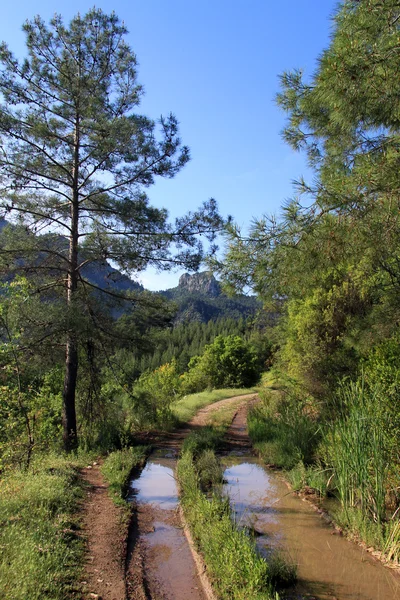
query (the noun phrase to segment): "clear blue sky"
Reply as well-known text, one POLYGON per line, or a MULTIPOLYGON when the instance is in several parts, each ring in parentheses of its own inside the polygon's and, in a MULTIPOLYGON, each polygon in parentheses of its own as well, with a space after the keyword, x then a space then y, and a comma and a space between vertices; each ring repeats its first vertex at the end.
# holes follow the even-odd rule
MULTIPOLYGON (((328 44, 332 28, 331 17, 338 4, 333 0, 288 0, 281 2, 254 0, 101 0, 95 6, 107 12, 114 10, 129 30, 128 41, 139 59, 139 79, 146 91, 140 111, 153 118, 172 111, 180 121, 182 141, 191 148, 192 161, 174 179, 158 181, 148 192, 152 203, 168 208, 173 217, 196 207, 212 196, 217 200, 222 214, 231 214, 240 225, 246 227, 252 219, 266 213, 278 213, 282 202, 292 195, 292 180, 308 173, 304 157, 292 151, 279 137, 286 117, 275 105, 274 98, 279 89, 278 74, 297 67, 311 75, 316 68, 318 56, 328 44)), ((24 54, 24 36, 21 30, 22 23, 37 14, 48 21, 55 12, 62 14, 66 22, 78 12, 85 13, 94 3, 84 0, 73 0, 57 3, 47 0, 4 2, 0 24, 0 40, 6 41, 13 52, 20 57, 24 54)), ((150 289, 163 289, 176 285, 180 274, 156 274, 150 271, 140 275, 141 282, 150 289)))

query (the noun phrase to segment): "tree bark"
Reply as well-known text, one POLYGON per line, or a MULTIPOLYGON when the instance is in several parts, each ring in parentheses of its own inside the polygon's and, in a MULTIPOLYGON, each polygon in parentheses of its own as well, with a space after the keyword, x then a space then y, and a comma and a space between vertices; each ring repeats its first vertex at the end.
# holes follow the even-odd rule
POLYGON ((71 319, 75 321, 74 302, 78 284, 78 250, 79 228, 79 194, 78 187, 80 138, 79 133, 79 116, 77 110, 74 135, 74 146, 72 176, 72 195, 70 213, 70 227, 68 273, 67 282, 67 297, 68 327, 66 343, 66 352, 65 373, 63 393, 63 434, 64 448, 68 452, 77 448, 78 442, 76 419, 76 405, 75 400, 78 371, 78 348, 77 335, 75 323, 71 323, 71 319))
POLYGON ((74 334, 68 333, 66 348, 66 360, 65 375, 63 393, 63 433, 64 449, 68 452, 77 448, 78 442, 76 421, 75 395, 78 370, 78 351, 77 344, 74 334))
MULTIPOLYGON (((69 322, 66 343, 66 352, 65 373, 63 393, 63 437, 65 450, 70 451, 76 448, 78 443, 76 420, 76 414, 75 399, 78 370, 78 346, 74 323, 69 322)), ((78 202, 76 197, 71 204, 71 229, 69 253, 69 269, 67 283, 67 302, 68 320, 75 319, 73 307, 78 281, 78 271, 77 273, 78 262, 78 202)))

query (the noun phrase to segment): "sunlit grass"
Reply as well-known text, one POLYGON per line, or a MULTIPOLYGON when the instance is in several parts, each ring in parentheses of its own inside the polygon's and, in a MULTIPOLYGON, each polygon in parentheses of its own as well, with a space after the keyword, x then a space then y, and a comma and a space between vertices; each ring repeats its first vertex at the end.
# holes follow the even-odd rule
POLYGON ((0 483, 0 557, 0 599, 5 600, 41 600, 45 598, 60 600, 77 597, 84 549, 83 543, 77 534, 78 525, 77 510, 79 500, 82 494, 82 486, 78 468, 87 463, 87 457, 77 460, 62 456, 49 456, 44 459, 36 460, 28 472, 18 472, 3 478, 0 483))
POLYGON ((172 410, 174 415, 178 421, 184 423, 189 421, 200 409, 220 400, 233 397, 247 394, 256 393, 256 388, 247 388, 243 389, 228 388, 202 392, 185 396, 173 404, 172 410))
POLYGON ((130 477, 133 469, 143 466, 149 449, 144 446, 138 446, 123 449, 113 452, 107 457, 102 466, 101 470, 108 484, 110 493, 117 503, 125 498, 128 489, 130 477))

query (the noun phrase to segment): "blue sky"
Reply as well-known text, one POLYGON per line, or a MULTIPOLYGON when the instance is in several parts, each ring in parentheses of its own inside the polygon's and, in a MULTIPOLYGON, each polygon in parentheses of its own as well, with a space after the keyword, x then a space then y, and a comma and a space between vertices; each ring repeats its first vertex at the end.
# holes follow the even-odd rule
MULTIPOLYGON (((282 202, 293 194, 292 181, 301 175, 310 176, 303 156, 296 153, 283 143, 280 136, 286 117, 275 105, 274 98, 279 89, 278 75, 285 70, 302 67, 309 76, 316 70, 318 55, 327 47, 332 29, 331 18, 338 4, 332 0, 288 0, 279 3, 266 0, 138 0, 109 2, 105 0, 96 2, 96 7, 108 12, 114 10, 129 30, 128 42, 137 55, 139 66, 139 81, 144 85, 145 94, 140 108, 141 112, 155 119, 172 111, 180 122, 182 141, 191 148, 192 161, 173 179, 158 181, 147 193, 154 204, 167 207, 173 217, 195 208, 210 197, 216 198, 222 215, 231 214, 241 226, 246 227, 252 219, 266 213, 278 213, 282 202)), ((0 25, 0 40, 5 41, 17 56, 24 55, 24 36, 21 30, 22 23, 37 14, 48 21, 55 12, 62 14, 66 22, 78 12, 85 13, 94 3, 84 0, 55 3, 48 0, 21 0, 3 5, 0 25)), ((181 272, 168 274, 149 271, 140 275, 141 282, 150 289, 164 289, 176 285, 181 272)))

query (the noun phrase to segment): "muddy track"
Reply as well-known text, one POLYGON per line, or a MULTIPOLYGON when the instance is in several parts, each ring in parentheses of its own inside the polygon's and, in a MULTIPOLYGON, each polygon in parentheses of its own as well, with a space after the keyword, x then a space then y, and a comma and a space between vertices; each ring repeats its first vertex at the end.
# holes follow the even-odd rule
MULTIPOLYGON (((87 542, 87 558, 83 580, 82 600, 178 600, 177 591, 162 584, 163 576, 158 564, 157 555, 162 555, 169 571, 168 575, 182 591, 181 600, 204 600, 211 597, 203 591, 203 582, 199 579, 195 562, 184 534, 180 513, 176 510, 162 511, 151 505, 133 502, 132 516, 128 531, 126 516, 122 510, 115 506, 109 496, 98 464, 94 464, 83 470, 83 475, 87 485, 87 496, 82 509, 82 529, 87 542), (181 567, 179 571, 174 572, 176 560, 168 561, 167 550, 162 543, 152 543, 156 533, 173 536, 181 567), (182 567, 193 572, 188 578, 180 580, 182 567)), ((219 401, 200 410, 185 428, 153 439, 145 439, 156 448, 168 449, 172 456, 177 456, 182 443, 189 432, 206 425, 211 414, 223 407, 237 403, 239 409, 255 398, 255 393, 219 401)), ((236 443, 241 443, 239 437, 236 443)), ((239 435, 233 432, 233 436, 239 435)))
POLYGON ((83 593, 82 598, 112 600, 126 600, 125 585, 125 568, 124 564, 126 549, 127 521, 122 512, 113 502, 110 497, 98 464, 94 463, 83 470, 83 476, 87 486, 85 499, 82 510, 81 528, 87 544, 87 551, 85 571, 82 581, 83 593))
MULTIPOLYGON (((170 456, 176 456, 185 437, 191 430, 205 426, 212 412, 234 403, 238 405, 221 451, 222 459, 228 467, 225 476, 231 470, 232 485, 243 494, 239 502, 246 506, 245 497, 248 493, 250 516, 252 527, 256 522, 257 546, 266 538, 268 544, 275 538, 285 546, 298 565, 299 582, 296 587, 282 592, 281 597, 288 600, 397 600, 400 596, 400 578, 354 544, 341 537, 315 511, 310 504, 289 491, 282 478, 267 469, 263 469, 254 456, 247 433, 246 417, 249 406, 257 399, 253 395, 223 400, 201 410, 186 428, 157 440, 157 447, 170 456), (250 468, 250 479, 242 485, 243 468, 250 468)), ((204 581, 198 577, 198 572, 205 571, 201 561, 196 565, 184 534, 180 512, 174 509, 162 510, 154 505, 138 502, 134 506, 128 535, 125 521, 121 521, 119 509, 111 502, 97 465, 85 470, 85 477, 89 485, 88 494, 83 515, 83 525, 88 541, 88 551, 83 599, 122 600, 212 600, 212 591, 204 591, 204 581)), ((156 463, 164 461, 157 458, 156 463)))
POLYGON ((285 553, 297 564, 298 584, 280 592, 282 600, 400 600, 400 579, 399 574, 387 568, 357 544, 345 538, 327 522, 321 509, 316 510, 317 498, 313 499, 293 493, 281 476, 267 468, 263 468, 259 460, 252 455, 250 442, 247 435, 246 415, 248 406, 239 409, 226 436, 226 456, 221 459, 227 466, 224 476, 232 487, 228 493, 237 509, 237 522, 243 522, 255 532, 257 548, 265 556, 270 556, 271 548, 276 548, 285 553))

